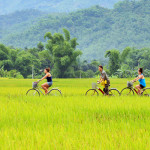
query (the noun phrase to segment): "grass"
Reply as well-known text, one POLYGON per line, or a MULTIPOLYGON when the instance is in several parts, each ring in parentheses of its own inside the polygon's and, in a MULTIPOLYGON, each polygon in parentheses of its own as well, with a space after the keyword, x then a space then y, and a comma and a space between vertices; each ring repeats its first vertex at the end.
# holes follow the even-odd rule
MULTIPOLYGON (((95 79, 54 79, 54 87, 59 87, 63 93, 63 97, 50 97, 46 96, 36 97, 26 97, 25 94, 27 90, 31 87, 33 80, 0 79, 0 149, 15 149, 19 150, 30 149, 71 149, 100 149, 104 150, 111 149, 118 149, 127 150, 131 149, 138 150, 142 149, 145 150, 150 148, 150 97, 140 97, 136 96, 128 97, 84 97, 85 93, 91 86, 95 79)), ((111 87, 115 87, 120 90, 125 87, 128 80, 126 79, 111 79, 111 87)), ((150 85, 149 79, 147 79, 147 86, 150 85)))

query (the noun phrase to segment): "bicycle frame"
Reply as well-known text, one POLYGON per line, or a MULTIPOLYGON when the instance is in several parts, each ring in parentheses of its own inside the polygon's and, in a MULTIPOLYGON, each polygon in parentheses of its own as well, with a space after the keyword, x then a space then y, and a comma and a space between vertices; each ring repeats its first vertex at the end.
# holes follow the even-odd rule
MULTIPOLYGON (((98 92, 99 90, 104 96, 105 94, 105 93, 101 88, 97 87, 98 92)), ((111 88, 111 90, 118 90, 115 88, 111 88)), ((110 89, 107 90, 110 91, 110 89)), ((137 94, 137 91, 136 92, 137 94)))
POLYGON ((97 87, 98 90, 104 95, 105 94, 103 90, 102 89, 97 87))
POLYGON ((39 87, 39 83, 40 81, 37 83, 37 87, 36 88, 32 88, 38 90, 41 94, 46 95, 41 91, 43 90, 40 90, 44 88, 39 87))
POLYGON ((138 95, 139 95, 138 91, 133 87, 129 88, 131 89, 138 95))
POLYGON ((98 88, 98 84, 96 88, 96 89, 102 93, 104 96, 105 94, 105 93, 99 86, 98 88))
MULTIPOLYGON (((105 95, 103 96, 108 95, 104 92, 106 91, 103 91, 103 89, 99 87, 97 87, 99 86, 94 83, 92 83, 92 89, 89 89, 86 93, 85 95, 88 96, 89 95, 93 96, 93 94, 96 94, 98 96, 100 92, 101 94, 99 95, 105 95)), ((111 96, 120 95, 120 92, 115 88, 109 88, 108 86, 108 90, 109 94, 107 94, 111 96)))
POLYGON ((139 95, 138 91, 134 88, 133 89, 137 95, 139 95))
MULTIPOLYGON (((46 95, 42 92, 41 88, 42 90, 43 88, 39 86, 39 84, 40 80, 37 84, 37 87, 36 88, 32 88, 38 90, 41 94, 46 95)), ((53 88, 49 90, 48 89, 48 93, 52 90, 57 88, 53 88)))
MULTIPOLYGON (((30 95, 28 93, 31 93, 32 91, 35 91, 32 95, 35 95, 34 93, 38 92, 39 97, 41 93, 42 95, 55 95, 56 96, 56 95, 59 95, 62 96, 61 90, 58 89, 58 88, 51 88, 48 90, 48 93, 45 94, 43 91, 43 90, 42 90, 43 88, 41 86, 39 86, 39 82, 36 82, 35 84, 33 82, 32 89, 30 89, 27 91, 26 95, 30 95), (30 91, 31 91, 31 92, 30 91)), ((51 86, 50 87, 51 87, 51 86)))
POLYGON ((38 88, 34 88, 36 89, 41 93, 44 95, 44 94, 41 89, 43 88, 39 87, 36 87, 38 88))

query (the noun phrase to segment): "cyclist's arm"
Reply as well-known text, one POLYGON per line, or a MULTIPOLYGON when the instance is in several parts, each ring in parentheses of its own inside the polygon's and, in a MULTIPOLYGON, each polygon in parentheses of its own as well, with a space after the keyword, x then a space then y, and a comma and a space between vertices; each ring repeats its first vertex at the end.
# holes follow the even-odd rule
POLYGON ((101 77, 103 76, 101 76, 99 81, 97 82, 101 82, 105 80, 101 77))
POLYGON ((105 77, 105 74, 101 74, 103 75, 101 76, 99 81, 97 82, 103 82, 105 77))
POLYGON ((139 75, 139 79, 143 79, 143 75, 139 75))
POLYGON ((102 78, 101 76, 100 79, 98 82, 101 82, 102 78))
POLYGON ((41 79, 38 81, 41 81, 47 78, 48 76, 48 74, 46 75, 41 79))
POLYGON ((140 79, 139 76, 132 81, 135 82, 139 80, 140 79))
POLYGON ((102 73, 101 80, 104 81, 106 80, 104 80, 106 77, 106 73, 102 73))

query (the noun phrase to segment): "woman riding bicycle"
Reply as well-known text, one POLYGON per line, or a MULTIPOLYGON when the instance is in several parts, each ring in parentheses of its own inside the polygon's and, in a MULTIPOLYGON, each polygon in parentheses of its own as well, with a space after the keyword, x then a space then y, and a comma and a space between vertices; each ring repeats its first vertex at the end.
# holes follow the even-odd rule
POLYGON ((139 81, 140 84, 136 86, 136 89, 138 89, 138 94, 140 95, 141 94, 141 90, 146 87, 146 83, 143 73, 143 68, 139 68, 138 72, 139 76, 131 82, 134 82, 139 81))
POLYGON ((45 90, 45 94, 49 93, 48 92, 48 89, 51 85, 52 87, 53 82, 52 81, 52 75, 50 73, 50 68, 46 68, 44 71, 44 72, 46 75, 40 80, 38 81, 41 81, 45 79, 47 79, 47 82, 41 85, 41 87, 45 90))

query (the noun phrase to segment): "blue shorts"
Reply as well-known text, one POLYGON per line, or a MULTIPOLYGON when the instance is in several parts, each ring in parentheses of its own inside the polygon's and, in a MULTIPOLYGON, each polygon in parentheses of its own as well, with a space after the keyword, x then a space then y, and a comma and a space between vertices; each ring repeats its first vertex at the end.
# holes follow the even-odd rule
POLYGON ((52 82, 48 82, 46 83, 50 86, 52 86, 53 83, 52 82))

